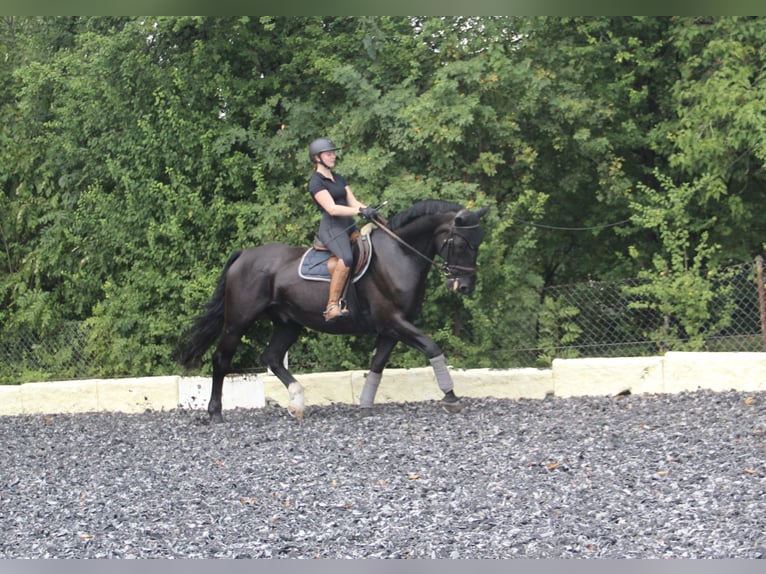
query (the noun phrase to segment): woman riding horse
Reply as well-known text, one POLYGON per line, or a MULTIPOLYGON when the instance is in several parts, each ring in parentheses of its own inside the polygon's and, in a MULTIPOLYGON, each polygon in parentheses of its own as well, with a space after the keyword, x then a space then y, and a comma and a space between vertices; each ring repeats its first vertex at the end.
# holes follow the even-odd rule
POLYGON ((314 171, 309 181, 309 191, 322 215, 318 235, 319 240, 337 257, 337 262, 331 273, 329 296, 324 315, 326 322, 332 322, 349 314, 348 309, 341 307, 340 299, 347 282, 353 262, 352 249, 349 237, 356 227, 353 217, 358 214, 371 220, 377 218, 377 210, 358 201, 342 176, 332 171, 336 162, 336 151, 342 149, 326 138, 317 138, 309 146, 309 157, 314 165, 314 171))
POLYGON ((454 293, 469 295, 476 286, 478 249, 485 235, 480 222, 488 207, 470 211, 459 204, 438 200, 424 200, 394 215, 370 234, 374 253, 368 269, 355 285, 358 296, 358 317, 329 323, 320 316, 328 292, 300 276, 299 265, 308 248, 280 243, 269 243, 233 252, 225 264, 212 296, 188 333, 181 337, 178 359, 185 368, 197 368, 209 348, 218 341, 211 358, 213 367, 211 394, 208 409, 211 422, 222 422, 222 392, 224 377, 231 371, 232 359, 243 336, 260 317, 271 321, 271 337, 260 359, 286 387, 289 395, 288 411, 300 419, 304 410, 303 388, 283 362, 287 351, 299 338, 305 328, 339 335, 375 334, 375 349, 359 400, 360 408, 371 409, 384 369, 397 342, 402 342, 423 353, 433 368, 438 387, 444 393, 442 404, 451 411, 459 406, 444 353, 432 339, 414 324, 422 308, 430 269, 435 264, 445 274, 447 287, 454 293))

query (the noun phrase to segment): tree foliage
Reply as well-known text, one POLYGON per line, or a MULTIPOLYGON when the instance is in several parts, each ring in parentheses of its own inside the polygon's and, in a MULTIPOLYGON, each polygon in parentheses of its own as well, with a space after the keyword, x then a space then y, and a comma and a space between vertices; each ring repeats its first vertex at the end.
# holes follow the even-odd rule
MULTIPOLYGON (((716 218, 706 221, 695 220, 691 215, 689 207, 694 198, 711 183, 711 179, 677 186, 668 178, 658 174, 659 190, 641 186, 642 198, 633 204, 636 223, 657 230, 661 243, 660 249, 652 254, 652 269, 641 269, 638 274, 648 282, 627 288, 628 293, 639 296, 631 307, 654 309, 665 319, 654 335, 659 349, 665 350, 668 340, 686 340, 682 347, 695 351, 702 350, 707 332, 715 333, 729 325, 730 317, 725 313, 717 317, 713 316, 714 303, 726 300, 725 293, 731 287, 715 285, 710 279, 715 272, 711 264, 722 247, 710 242, 710 231, 716 223, 716 218), (675 324, 671 326, 671 316, 675 324)), ((639 257, 638 249, 633 245, 629 250, 633 257, 639 257)))
MULTIPOLYGON (((387 201, 391 214, 423 198, 436 197, 469 205, 491 205, 477 294, 464 300, 442 290, 435 271, 420 323, 460 366, 500 366, 504 350, 560 337, 550 324, 558 310, 540 300, 540 287, 583 280, 666 274, 644 293, 647 305, 672 299, 674 310, 701 304, 706 279, 719 265, 748 260, 762 249, 766 220, 759 215, 764 201, 766 28, 762 18, 569 17, 5 17, 0 30, 0 106, 4 120, 0 132, 0 344, 21 329, 50 337, 72 322, 88 332, 89 375, 156 374, 175 371, 171 353, 179 333, 208 297, 230 251, 269 240, 307 245, 317 226, 316 211, 307 198, 307 142, 320 134, 344 145, 339 167, 359 197, 371 203, 387 201)), ((336 338, 306 332, 291 354, 298 369, 325 370, 366 366, 371 348, 368 338, 336 338)), ((247 336, 238 366, 252 366, 268 333, 262 325, 247 336)), ((391 360, 396 367, 424 364, 416 352, 400 347, 391 360)), ((703 311, 684 325, 689 337, 699 332, 703 311)))

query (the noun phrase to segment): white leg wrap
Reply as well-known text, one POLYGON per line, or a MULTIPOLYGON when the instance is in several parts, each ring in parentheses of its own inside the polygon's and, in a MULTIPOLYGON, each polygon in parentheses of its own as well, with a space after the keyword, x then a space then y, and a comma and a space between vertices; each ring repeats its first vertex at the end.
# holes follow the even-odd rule
POLYGON ((439 388, 445 393, 453 390, 454 386, 453 381, 449 372, 448 369, 445 356, 442 354, 432 358, 429 361, 434 371, 439 388))
POLYGON ((297 381, 289 384, 288 391, 290 400, 287 408, 289 413, 300 420, 303 415, 305 407, 304 400, 303 388, 297 381))
POLYGON ((376 393, 381 380, 382 374, 378 373, 368 372, 361 394, 360 401, 360 407, 365 408, 371 408, 373 405, 376 393))

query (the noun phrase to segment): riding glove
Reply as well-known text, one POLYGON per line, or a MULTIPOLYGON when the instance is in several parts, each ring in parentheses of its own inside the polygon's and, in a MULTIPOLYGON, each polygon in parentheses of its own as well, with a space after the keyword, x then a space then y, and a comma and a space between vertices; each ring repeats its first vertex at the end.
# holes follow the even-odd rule
POLYGON ((370 206, 359 208, 359 215, 373 221, 379 218, 379 214, 375 208, 370 206))

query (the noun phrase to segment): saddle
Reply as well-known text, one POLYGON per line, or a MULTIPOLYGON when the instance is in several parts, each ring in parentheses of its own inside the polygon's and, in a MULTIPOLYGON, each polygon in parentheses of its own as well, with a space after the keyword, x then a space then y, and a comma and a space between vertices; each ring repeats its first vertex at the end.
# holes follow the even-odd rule
MULTIPOLYGON (((307 280, 330 282, 331 276, 338 259, 316 236, 312 245, 301 258, 299 265, 299 276, 307 280)), ((366 225, 361 232, 355 231, 350 236, 354 262, 351 281, 355 282, 359 280, 367 270, 371 261, 373 249, 368 229, 366 225)))

